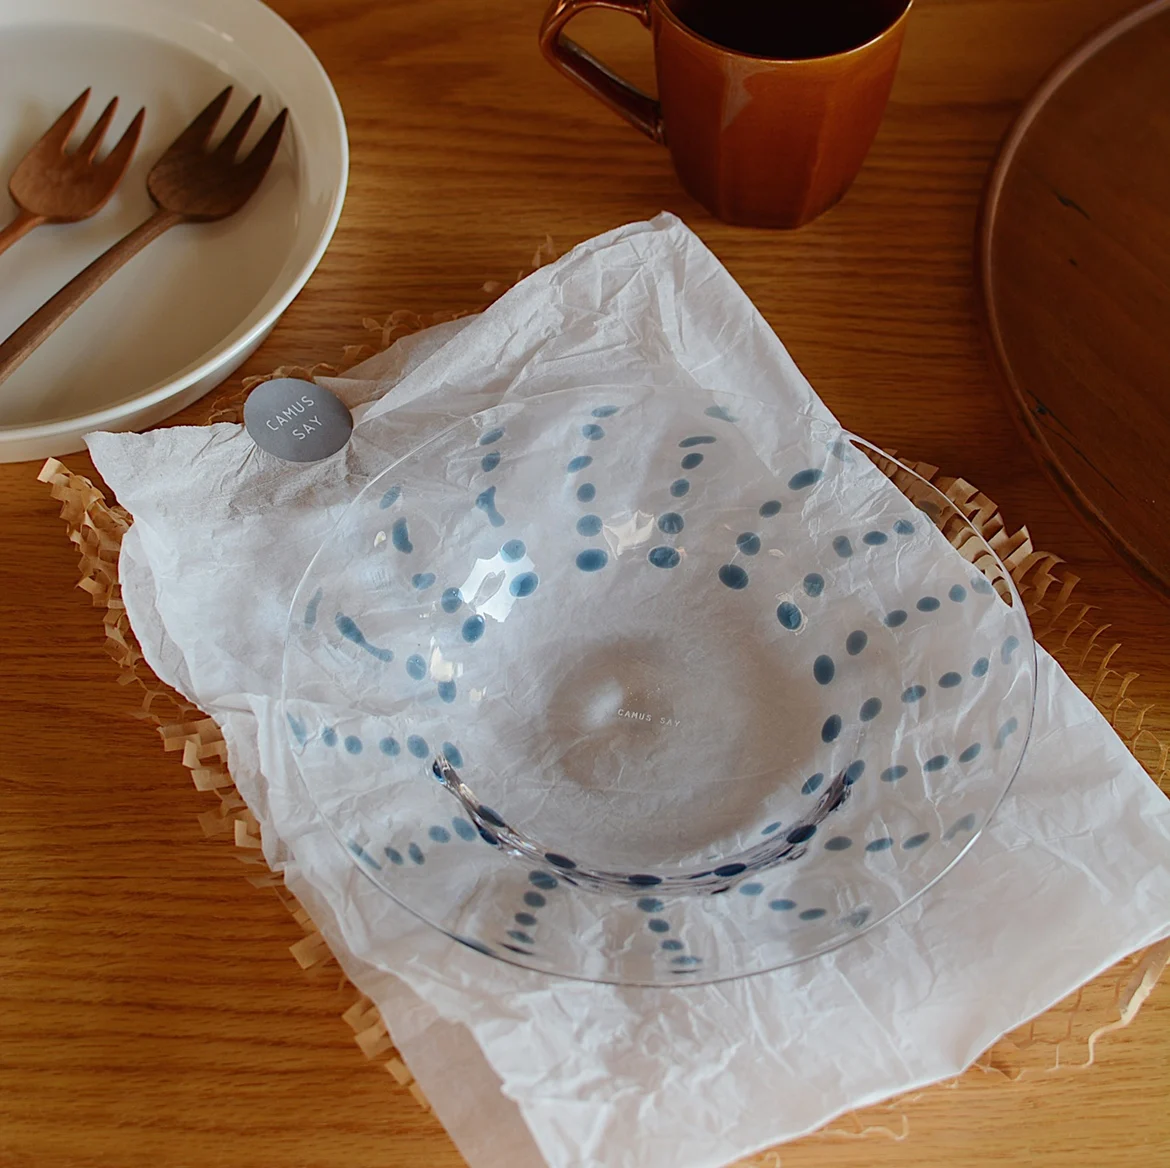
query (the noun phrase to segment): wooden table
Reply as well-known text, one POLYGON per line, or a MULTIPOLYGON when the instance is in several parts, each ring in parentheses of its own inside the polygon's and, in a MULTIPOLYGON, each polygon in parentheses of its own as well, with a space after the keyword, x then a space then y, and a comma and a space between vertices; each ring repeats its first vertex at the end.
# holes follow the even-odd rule
MULTIPOLYGON (((244 373, 339 356, 343 345, 367 340, 360 321, 401 307, 447 311, 475 304, 485 280, 513 278, 548 231, 562 249, 607 228, 669 208, 682 216, 729 266, 842 422, 876 442, 967 477, 1084 575, 1083 593, 1111 622, 1160 730, 1170 729, 1170 610, 1121 571, 1043 479, 996 394, 976 322, 971 243, 983 176, 1013 112, 1047 68, 1096 26, 1132 6, 1132 0, 919 0, 889 115, 860 181, 838 209, 799 235, 768 234, 720 226, 678 191, 666 155, 547 69, 534 39, 543 0, 275 0, 332 74, 349 121, 353 160, 349 198, 336 238, 320 269, 244 373)), ((7 1168, 78 1166, 441 1168, 462 1162, 437 1122, 358 1053, 337 1015, 346 1003, 331 984, 309 982, 287 954, 300 932, 275 899, 248 886, 229 846, 203 839, 194 816, 208 806, 133 707, 101 645, 99 619, 75 585, 75 559, 46 490, 30 464, 0 467, 2 644, 0 878, 0 1163, 7 1168)), ((935 1091, 908 1107, 909 1138, 803 1142, 782 1150, 783 1166, 1137 1166, 1170 1164, 1170 984, 1160 986, 1132 1027, 1104 1041, 1094 1070, 960 1092, 935 1091)), ((607 13, 583 22, 582 37, 634 77, 648 78, 649 40, 633 20, 607 13)), ((203 421, 209 406, 200 402, 182 420, 203 421)), ((70 456, 70 467, 92 474, 85 456, 70 456)))

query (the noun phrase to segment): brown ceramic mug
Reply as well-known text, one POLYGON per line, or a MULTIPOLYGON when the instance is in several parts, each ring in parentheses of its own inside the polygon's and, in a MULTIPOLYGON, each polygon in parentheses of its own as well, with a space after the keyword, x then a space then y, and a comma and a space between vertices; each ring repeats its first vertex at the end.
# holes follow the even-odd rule
POLYGON ((876 135, 893 83, 912 0, 553 0, 540 29, 541 49, 550 62, 654 140, 667 146, 684 189, 722 220, 733 224, 793 228, 811 221, 842 198, 857 175, 876 135), (611 8, 634 15, 652 32, 659 96, 655 99, 625 82, 562 32, 571 19, 587 7, 611 8))

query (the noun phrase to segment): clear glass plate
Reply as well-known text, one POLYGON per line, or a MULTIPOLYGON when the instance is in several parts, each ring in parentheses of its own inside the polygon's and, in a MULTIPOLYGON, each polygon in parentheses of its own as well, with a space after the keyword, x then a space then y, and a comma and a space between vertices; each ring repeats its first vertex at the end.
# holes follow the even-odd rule
POLYGON ((952 503, 917 475, 832 424, 722 392, 594 387, 508 402, 450 426, 362 489, 310 565, 291 605, 281 693, 291 755, 311 797, 357 868, 401 905, 464 944, 518 965, 577 978, 631 985, 701 984, 785 966, 842 945, 906 905, 951 868, 989 820, 1016 774, 1032 728, 1036 651, 1022 603, 1002 562, 952 503))

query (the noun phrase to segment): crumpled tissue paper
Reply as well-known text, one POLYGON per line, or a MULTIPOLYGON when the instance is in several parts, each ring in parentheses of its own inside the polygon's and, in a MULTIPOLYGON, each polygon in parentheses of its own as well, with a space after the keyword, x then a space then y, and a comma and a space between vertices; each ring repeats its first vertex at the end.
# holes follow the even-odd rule
POLYGON ((1170 805, 1091 703, 1041 649, 1033 736, 1020 773, 994 820, 954 871, 894 918, 834 952, 777 972, 688 990, 626 989, 559 979, 505 965, 460 946, 411 916, 365 879, 318 815, 290 767, 279 704, 282 651, 290 602, 307 564, 359 488, 421 441, 470 413, 556 387, 722 385, 793 411, 832 420, 772 331, 717 260, 679 220, 666 215, 599 236, 527 278, 483 313, 408 338, 343 377, 321 380, 354 410, 354 436, 342 451, 319 464, 289 465, 257 450, 241 426, 177 427, 144 434, 93 434, 88 441, 97 469, 135 520, 122 545, 120 572, 128 615, 152 669, 221 724, 235 783, 261 824, 265 857, 309 911, 351 980, 378 1004, 397 1047, 472 1167, 712 1168, 818 1128, 833 1116, 957 1074, 998 1038, 1131 952, 1170 935, 1170 805))

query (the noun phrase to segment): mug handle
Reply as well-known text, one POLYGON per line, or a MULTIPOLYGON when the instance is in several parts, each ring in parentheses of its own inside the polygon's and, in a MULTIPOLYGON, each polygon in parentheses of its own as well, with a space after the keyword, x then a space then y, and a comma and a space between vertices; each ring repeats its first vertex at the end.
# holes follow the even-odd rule
POLYGON ((645 27, 650 28, 650 0, 553 0, 543 20, 540 32, 541 51, 549 62, 657 143, 664 143, 664 130, 660 103, 619 77, 573 40, 562 35, 565 26, 585 8, 595 7, 612 9, 634 15, 645 27))

